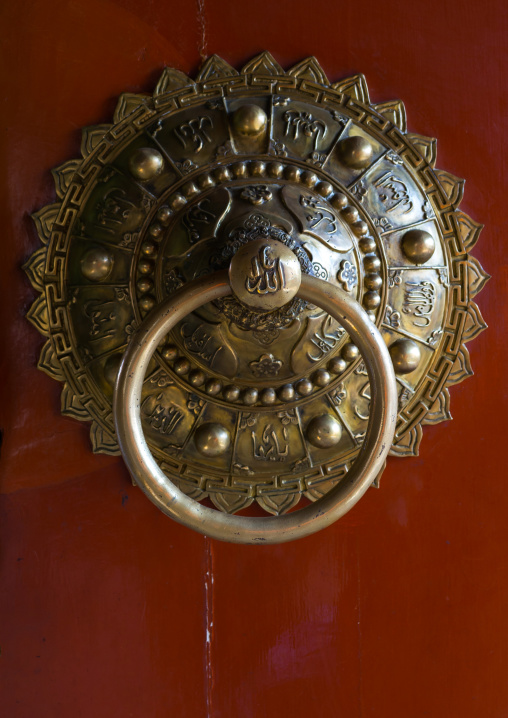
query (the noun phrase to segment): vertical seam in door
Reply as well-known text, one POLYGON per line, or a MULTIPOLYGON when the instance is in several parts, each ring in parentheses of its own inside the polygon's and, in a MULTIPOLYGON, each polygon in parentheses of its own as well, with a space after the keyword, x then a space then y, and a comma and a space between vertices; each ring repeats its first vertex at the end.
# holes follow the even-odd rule
POLYGON ((212 653, 212 645, 214 634, 214 613, 213 590, 214 577, 213 574, 213 552, 211 539, 205 536, 205 628, 206 632, 205 637, 205 669, 206 691, 206 718, 211 718, 212 714, 212 703, 214 679, 212 653))

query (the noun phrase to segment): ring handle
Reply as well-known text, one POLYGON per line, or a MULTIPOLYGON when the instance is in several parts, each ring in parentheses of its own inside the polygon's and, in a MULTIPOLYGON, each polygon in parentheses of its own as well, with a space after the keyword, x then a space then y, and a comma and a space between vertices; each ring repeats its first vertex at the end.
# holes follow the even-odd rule
POLYGON ((143 433, 140 412, 142 386, 149 362, 157 347, 170 330, 189 313, 209 302, 233 293, 228 272, 224 270, 192 281, 177 291, 149 315, 133 335, 121 362, 114 393, 113 409, 118 442, 125 462, 136 483, 161 510, 178 522, 210 537, 236 543, 257 544, 282 543, 309 535, 329 525, 345 514, 362 496, 380 472, 392 443, 397 417, 397 391, 392 362, 386 345, 379 331, 359 304, 333 285, 320 279, 302 274, 297 294, 300 298, 319 306, 340 323, 358 347, 366 365, 372 392, 370 416, 366 436, 356 461, 342 480, 314 503, 300 510, 276 517, 245 517, 226 514, 204 506, 184 494, 160 469, 150 451, 143 433))

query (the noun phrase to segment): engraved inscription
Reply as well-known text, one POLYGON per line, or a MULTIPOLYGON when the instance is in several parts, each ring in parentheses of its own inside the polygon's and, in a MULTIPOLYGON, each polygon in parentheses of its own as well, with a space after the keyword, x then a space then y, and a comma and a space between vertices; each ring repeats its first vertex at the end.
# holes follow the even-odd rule
POLYGON ((174 133, 182 145, 186 149, 191 149, 194 153, 198 153, 203 149, 205 142, 211 142, 211 138, 207 133, 207 129, 213 129, 213 122, 211 117, 205 115, 192 119, 185 123, 183 123, 174 129, 174 133))
POLYGON ((409 281, 405 283, 405 291, 402 312, 414 316, 413 322, 414 326, 425 327, 430 325, 431 317, 435 304, 436 294, 434 284, 429 281, 423 280, 418 282, 413 282, 409 281))
POLYGON ((111 325, 115 318, 115 303, 111 301, 101 301, 96 298, 85 303, 84 308, 85 315, 89 318, 90 322, 89 336, 91 341, 97 341, 114 336, 115 332, 115 327, 111 325))
POLYGON ((311 337, 309 341, 315 348, 312 352, 307 352, 307 358, 313 362, 318 362, 335 347, 345 332, 341 327, 337 328, 332 331, 329 330, 333 320, 329 315, 326 315, 319 328, 311 337))
POLYGON ((325 123, 319 120, 314 119, 313 115, 309 113, 293 111, 290 110, 285 112, 283 118, 286 124, 285 131, 285 136, 291 136, 296 142, 302 133, 305 137, 314 137, 313 148, 316 152, 318 140, 325 137, 327 131, 325 123))
POLYGON ((216 214, 210 210, 211 202, 210 198, 205 198, 185 213, 182 221, 187 231, 191 243, 195 243, 201 239, 203 230, 210 226, 216 220, 216 214))
POLYGON ((288 454, 289 449, 288 436, 286 427, 282 427, 282 436, 278 435, 272 424, 268 424, 264 427, 260 441, 255 432, 251 432, 253 451, 254 458, 267 461, 282 461, 288 454))
POLYGON ((404 210, 401 214, 406 214, 411 211, 413 204, 410 199, 408 189, 405 183, 393 173, 389 171, 382 175, 375 181, 374 185, 377 189, 380 200, 385 206, 387 212, 392 212, 396 210, 404 210))
POLYGON ((284 269, 279 258, 270 256, 270 246, 262 246, 256 257, 252 258, 251 268, 245 282, 245 286, 247 291, 252 294, 265 295, 270 293, 274 293, 285 287, 284 269))
POLYGON ((337 222, 333 214, 325 207, 319 203, 317 199, 309 195, 302 195, 300 198, 300 205, 307 209, 306 219, 309 224, 309 229, 316 230, 320 228, 330 234, 337 232, 337 222))
POLYGON ((101 201, 97 203, 95 207, 96 211, 97 227, 109 233, 113 234, 118 231, 128 218, 132 210, 136 208, 135 204, 128 200, 125 190, 114 188, 105 193, 101 201))
POLYGON ((183 414, 178 408, 173 405, 165 406, 161 403, 164 399, 163 393, 159 393, 156 397, 146 397, 141 406, 142 413, 152 428, 161 434, 166 435, 172 434, 180 422, 183 418, 183 414))
POLYGON ((184 332, 188 325, 185 325, 182 329, 182 334, 184 341, 185 348, 190 352, 200 357, 206 362, 211 363, 220 351, 221 347, 216 347, 213 339, 211 335, 207 333, 203 327, 199 326, 189 334, 184 332))

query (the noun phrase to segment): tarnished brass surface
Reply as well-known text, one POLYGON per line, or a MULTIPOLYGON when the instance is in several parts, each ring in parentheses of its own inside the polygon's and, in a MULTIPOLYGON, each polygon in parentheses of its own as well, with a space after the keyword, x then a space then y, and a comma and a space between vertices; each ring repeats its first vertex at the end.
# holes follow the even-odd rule
MULTIPOLYGON (((58 200, 33 215, 42 244, 25 267, 39 295, 27 317, 47 337, 38 366, 63 383, 62 412, 90 423, 94 452, 119 453, 112 415, 112 395, 120 361, 131 337, 145 318, 188 281, 226 270, 239 250, 260 240, 282 243, 298 261, 300 276, 323 279, 362 305, 383 336, 397 374, 398 417, 391 455, 417 455, 423 425, 450 419, 448 387, 472 374, 465 344, 486 326, 473 299, 489 278, 471 254, 482 227, 458 209, 465 182, 435 167, 436 140, 407 132, 404 107, 399 100, 371 105, 364 77, 360 75, 331 84, 313 57, 286 72, 265 52, 238 72, 216 56, 209 58, 195 80, 166 68, 152 96, 122 94, 111 124, 88 128, 83 132, 82 157, 53 170, 58 200)), ((334 318, 302 294, 277 307, 269 303, 280 278, 268 254, 251 258, 245 290, 251 302, 224 295, 190 313, 166 334, 147 368, 140 405, 144 435, 156 462, 184 494, 198 501, 208 496, 220 511, 235 513, 255 501, 269 513, 282 514, 298 504, 302 494, 314 501, 346 479, 365 439, 372 400, 369 376, 356 344, 334 318)))
MULTIPOLYGON (((235 543, 280 543, 303 537, 326 527, 346 513, 361 497, 382 469, 392 442, 397 416, 397 387, 389 353, 383 338, 366 313, 354 299, 329 283, 303 274, 298 289, 303 298, 323 308, 348 331, 363 356, 372 388, 372 406, 365 439, 354 464, 346 478, 316 502, 299 511, 276 518, 252 518, 231 516, 205 507, 185 495, 161 470, 154 459, 145 440, 140 413, 144 378, 154 352, 167 333, 190 312, 197 310, 202 304, 227 295, 231 291, 229 276, 224 271, 193 280, 176 292, 147 317, 133 337, 123 357, 116 384, 113 405, 117 434, 122 454, 136 482, 156 505, 175 520, 211 537, 235 543)), ((231 432, 225 425, 203 423, 194 433, 188 444, 191 451, 203 453, 209 458, 232 453, 231 432), (205 429, 207 440, 201 447, 200 429, 205 429)), ((312 444, 322 451, 323 459, 331 451, 332 455, 341 436, 340 423, 328 412, 310 417, 305 429, 312 444)), ((273 258, 278 259, 275 248, 273 258)), ((283 292, 283 285, 277 291, 283 292)))

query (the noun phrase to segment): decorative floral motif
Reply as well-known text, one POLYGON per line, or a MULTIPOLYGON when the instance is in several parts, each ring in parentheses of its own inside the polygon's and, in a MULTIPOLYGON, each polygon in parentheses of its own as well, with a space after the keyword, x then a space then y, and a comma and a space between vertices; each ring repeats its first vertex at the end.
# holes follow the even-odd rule
POLYGON ((347 393, 344 386, 342 381, 338 386, 329 393, 329 396, 334 405, 339 406, 346 397, 347 393))
POLYGON ((401 284, 402 280, 401 271, 399 270, 390 270, 389 273, 388 282, 389 288, 392 288, 401 284))
POLYGON ((361 180, 355 184, 352 188, 352 193, 361 203, 364 197, 367 193, 368 189, 364 181, 365 180, 361 180))
POLYGON ((390 151, 385 155, 385 159, 390 162, 394 165, 402 165, 403 161, 401 157, 395 152, 394 151, 390 151))
POLYGON ((337 279, 341 282, 345 290, 349 292, 353 289, 357 282, 357 271, 355 266, 348 260, 343 260, 340 265, 340 269, 337 275, 337 279))
POLYGON ((248 365, 252 368, 253 375, 259 378, 266 377, 273 377, 277 376, 282 366, 283 362, 277 359, 271 354, 264 354, 256 361, 252 362, 248 365))
POLYGON ((400 321, 401 317, 400 312, 395 311, 391 306, 387 305, 385 313, 385 322, 394 329, 400 327, 400 321))
POLYGON ((284 143, 274 140, 270 140, 270 146, 269 151, 277 156, 282 157, 286 157, 288 153, 287 154, 287 149, 284 143))
POLYGON ((272 193, 266 185, 257 185, 255 186, 246 187, 241 194, 242 199, 248 200, 254 205, 261 205, 268 201, 272 200, 272 193))
POLYGON ((387 231, 393 228, 392 224, 389 221, 386 217, 382 217, 380 218, 374 218, 373 220, 374 226, 378 227, 383 231, 387 231))
POLYGON ((322 168, 325 161, 326 161, 327 155, 323 153, 315 152, 313 152, 310 157, 307 161, 308 161, 313 164, 318 168, 322 168))
POLYGON ((281 420, 282 425, 294 424, 298 424, 298 418, 296 414, 296 410, 294 409, 289 411, 281 411, 277 413, 277 417, 281 420))
POLYGON ((250 428, 255 426, 257 419, 257 415, 252 413, 244 413, 241 417, 239 425, 239 429, 244 429, 248 427, 250 428))
POLYGON ((344 126, 348 123, 349 119, 336 110, 331 110, 331 114, 334 120, 338 122, 344 126))
POLYGON ((197 165, 189 159, 187 159, 182 162, 179 162, 175 163, 177 167, 183 174, 187 174, 194 170, 195 169, 197 169, 197 165))
POLYGON ((227 140, 222 146, 217 149, 215 160, 219 160, 232 155, 236 153, 235 152, 231 141, 227 140))

